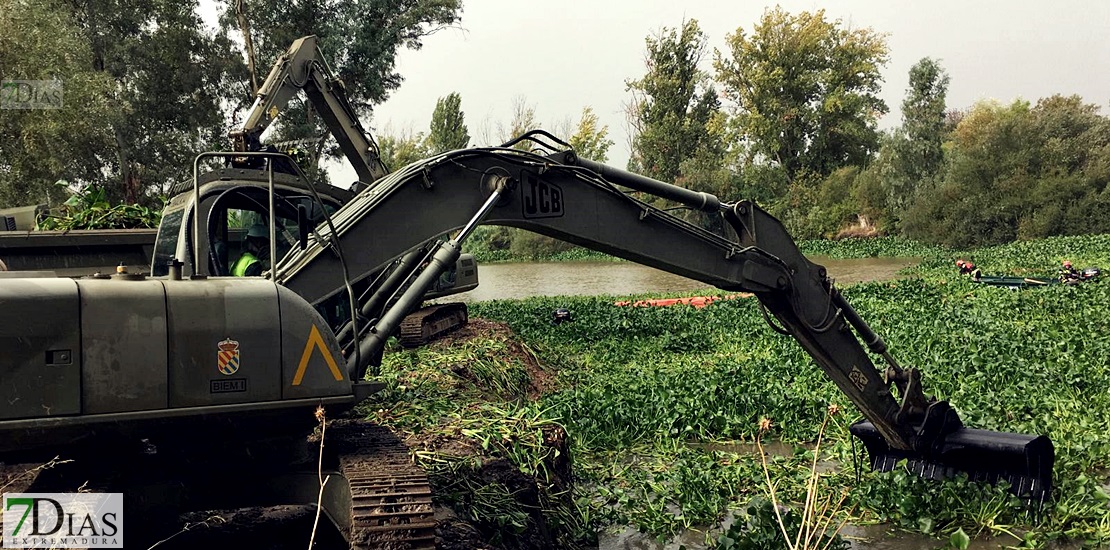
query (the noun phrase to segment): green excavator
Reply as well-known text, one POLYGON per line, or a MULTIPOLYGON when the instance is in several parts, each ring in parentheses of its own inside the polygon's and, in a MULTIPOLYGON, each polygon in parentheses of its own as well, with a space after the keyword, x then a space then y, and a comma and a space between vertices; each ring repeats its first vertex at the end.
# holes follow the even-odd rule
POLYGON ((157 542, 182 511, 316 502, 352 548, 435 548, 431 488, 399 439, 380 426, 352 420, 329 427, 322 457, 312 435, 319 407, 332 419, 351 409, 384 387, 374 377, 389 339, 436 288, 450 288, 461 269, 462 246, 479 224, 522 228, 703 282, 728 292, 753 292, 773 329, 794 338, 865 417, 850 428, 868 450, 872 469, 889 470, 904 462, 917 474, 939 480, 963 471, 985 481, 1007 480, 1013 492, 1038 503, 1051 497, 1054 449, 1046 436, 991 432, 965 427, 952 405, 925 395, 925 369, 903 366, 834 286, 823 267, 808 260, 779 221, 748 200, 728 201, 583 159, 556 137, 536 130, 501 146, 450 151, 380 175, 349 196, 313 185, 285 154, 251 149, 199 155, 196 166, 211 158, 231 158, 234 164, 194 178, 193 187, 166 208, 151 276, 121 273, 105 278, 24 277, 10 271, 0 278, 0 458, 5 464, 42 462, 60 456, 73 461, 41 472, 25 492, 71 492, 79 489, 123 493, 126 517, 144 518, 127 529, 136 546, 157 542), (231 277, 218 269, 237 253, 226 212, 254 214, 269 230, 273 263, 261 277, 231 277), (675 202, 717 220, 728 232, 709 232, 630 194, 675 202), (532 142, 528 152, 511 147, 524 139, 532 142))

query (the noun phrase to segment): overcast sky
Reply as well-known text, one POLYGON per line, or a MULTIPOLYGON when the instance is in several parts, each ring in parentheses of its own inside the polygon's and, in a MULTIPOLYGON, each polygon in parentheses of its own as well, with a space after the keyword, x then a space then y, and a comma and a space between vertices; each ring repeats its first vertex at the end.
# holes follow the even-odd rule
MULTIPOLYGON (((614 0, 532 2, 517 0, 465 0, 459 29, 445 29, 425 39, 422 50, 400 52, 397 68, 405 81, 375 113, 369 125, 376 133, 426 132, 437 98, 458 91, 472 137, 478 138, 482 126, 509 122, 513 98, 519 96, 535 107, 538 120, 546 127, 570 117, 576 121, 583 107, 592 106, 616 143, 610 151, 610 164, 623 168, 629 155, 624 108, 630 97, 624 82, 644 75, 645 38, 665 27, 678 27, 684 19, 697 19, 709 40, 709 50, 725 48, 725 36, 741 27, 749 32, 770 4, 746 1, 614 0)), ((868 27, 888 35, 890 60, 883 72, 885 79, 882 96, 891 111, 880 123, 885 128, 897 125, 910 67, 923 57, 938 58, 951 77, 947 106, 964 109, 982 98, 1035 100, 1055 93, 1076 94, 1106 110, 1110 97, 1110 2, 1102 0, 973 0, 841 0, 821 2, 784 0, 778 4, 791 13, 826 9, 826 17, 853 27, 868 27)), ((353 179, 353 170, 334 174, 336 184, 353 179)), ((711 54, 703 67, 711 72, 711 54)))

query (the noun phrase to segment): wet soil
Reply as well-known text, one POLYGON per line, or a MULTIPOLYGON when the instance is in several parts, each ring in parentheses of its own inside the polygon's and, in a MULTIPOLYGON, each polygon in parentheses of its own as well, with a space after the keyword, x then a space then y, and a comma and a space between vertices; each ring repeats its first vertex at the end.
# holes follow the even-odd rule
MULTIPOLYGON (((202 548, 252 548, 276 550, 302 550, 308 546, 316 517, 315 505, 297 505, 196 512, 182 515, 179 519, 181 527, 178 532, 168 534, 166 538, 152 547, 158 550, 179 550, 202 548)), ((347 548, 344 539, 325 517, 321 517, 316 533, 314 548, 325 549, 347 548)))

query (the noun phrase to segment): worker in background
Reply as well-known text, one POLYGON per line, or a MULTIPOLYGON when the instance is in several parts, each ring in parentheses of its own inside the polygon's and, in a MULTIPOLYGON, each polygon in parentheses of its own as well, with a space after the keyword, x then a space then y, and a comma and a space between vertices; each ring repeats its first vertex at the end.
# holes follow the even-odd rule
POLYGON ((972 280, 980 283, 982 276, 981 270, 973 263, 969 261, 958 259, 955 263, 959 271, 960 275, 970 275, 972 280))
POLYGON ((978 269, 972 262, 960 259, 956 261, 956 265, 961 275, 966 275, 971 274, 978 269))
POLYGON ((231 270, 232 276, 260 276, 265 268, 264 259, 268 257, 270 244, 268 230, 264 224, 254 224, 249 229, 243 245, 244 251, 235 263, 231 270))
POLYGON ((1064 283, 1073 282, 1078 282, 1081 278, 1080 273, 1075 269, 1070 261, 1065 260, 1060 271, 1060 281, 1064 283))

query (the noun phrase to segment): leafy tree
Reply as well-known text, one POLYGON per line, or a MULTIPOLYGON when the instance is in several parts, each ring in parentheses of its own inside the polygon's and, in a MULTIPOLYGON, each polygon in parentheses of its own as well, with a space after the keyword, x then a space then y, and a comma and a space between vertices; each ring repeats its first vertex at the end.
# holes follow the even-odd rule
MULTIPOLYGON (((55 173, 53 179, 64 177, 79 185, 103 185, 109 201, 152 201, 150 196, 164 191, 170 183, 184 179, 195 152, 223 142, 226 132, 223 105, 231 98, 235 85, 242 82, 242 63, 227 37, 209 35, 196 12, 197 2, 143 2, 136 0, 53 0, 39 5, 15 1, 5 13, 22 13, 31 24, 7 35, 17 39, 40 32, 35 26, 58 31, 56 37, 44 31, 41 51, 73 52, 53 59, 56 65, 43 64, 40 73, 56 71, 73 78, 64 85, 73 92, 64 100, 74 108, 57 120, 57 133, 74 129, 76 137, 91 133, 96 137, 75 156, 87 167, 77 172, 55 173)), ((40 150, 28 148, 16 156, 60 156, 65 153, 52 145, 40 150)), ((10 50, 17 66, 44 62, 24 57, 31 51, 17 46, 10 50)), ((42 164, 50 169, 73 164, 68 160, 48 160, 42 164)), ((26 164, 25 159, 15 159, 12 164, 26 164)), ((26 117, 41 117, 36 112, 26 117)))
MULTIPOLYGON (((498 126, 500 135, 499 144, 504 143, 527 132, 538 128, 539 124, 536 118, 535 107, 529 104, 526 98, 522 94, 512 98, 512 110, 511 119, 507 127, 499 122, 498 126)), ((514 148, 526 150, 531 148, 531 144, 527 142, 519 142, 514 148)))
POLYGON ((116 169, 122 184, 122 197, 129 202, 139 198, 145 189, 163 194, 171 183, 186 179, 194 155, 200 150, 219 148, 226 142, 227 126, 223 105, 243 95, 245 73, 242 59, 227 36, 209 34, 197 13, 197 1, 148 3, 131 0, 98 0, 91 2, 73 0, 73 8, 92 47, 95 67, 101 67, 120 85, 117 92, 118 112, 111 125, 116 139, 116 169))
POLYGON ((1029 170, 1033 159, 1031 144, 1035 141, 1029 115, 1030 105, 1022 100, 1006 106, 993 102, 980 102, 964 117, 954 132, 950 166, 944 182, 933 192, 915 202, 905 221, 905 232, 911 237, 958 246, 965 246, 978 243, 1004 243, 1015 239, 1020 206, 1026 199, 1025 195, 1032 182, 1029 170))
POLYGON ((793 182, 807 172, 821 179, 840 167, 865 165, 878 146, 877 120, 888 108, 878 96, 881 84, 880 69, 889 58, 885 37, 869 29, 843 29, 839 20, 827 21, 823 10, 792 15, 778 7, 765 13, 750 35, 741 28, 727 36, 727 55, 717 51, 714 65, 726 96, 737 104, 736 124, 746 141, 751 160, 765 162, 780 168, 787 182, 793 182))
POLYGON ((57 204, 68 197, 66 186, 54 185, 59 179, 68 179, 77 187, 104 183, 107 179, 100 169, 103 158, 111 153, 114 141, 107 122, 112 115, 111 97, 115 85, 106 74, 93 69, 91 50, 72 17, 58 1, 31 2, 18 0, 0 0, 0 64, 5 79, 38 80, 60 79, 63 87, 62 109, 3 110, 0 119, 0 207, 39 203, 57 204))
POLYGON ((949 77, 937 60, 923 58, 910 69, 907 95, 902 104, 903 125, 902 130, 912 146, 906 167, 907 175, 916 181, 935 175, 940 170, 943 159, 942 144, 945 136, 946 100, 949 77))
POLYGON ((439 99, 433 112, 430 128, 430 132, 427 137, 427 144, 429 153, 436 154, 452 150, 466 148, 471 140, 461 107, 461 98, 458 93, 453 92, 447 96, 439 99))
POLYGON ((608 151, 614 142, 608 138, 608 126, 598 127, 599 119, 590 107, 585 107, 583 111, 574 134, 569 137, 568 142, 582 158, 604 163, 608 161, 608 151))
POLYGON ((681 180, 683 162, 700 155, 703 163, 723 158, 721 134, 711 132, 710 125, 720 110, 719 99, 708 74, 701 70, 700 65, 705 54, 707 39, 696 20, 687 20, 679 29, 665 28, 657 35, 646 38, 648 71, 641 79, 627 81, 626 85, 634 96, 628 112, 633 132, 629 169, 663 181, 674 182, 681 180))
POLYGON ((895 223, 914 200, 919 188, 932 184, 934 178, 941 169, 944 159, 942 146, 946 136, 947 116, 945 100, 949 78, 938 62, 929 58, 924 58, 911 68, 909 75, 909 87, 902 105, 903 125, 882 142, 880 153, 885 162, 883 182, 888 192, 887 204, 891 209, 895 223))
POLYGON ((378 142, 381 159, 390 170, 395 170, 410 163, 427 158, 431 154, 428 148, 428 141, 422 133, 405 132, 395 135, 387 133, 379 136, 378 142))
POLYGON ((857 220, 861 231, 869 231, 873 233, 885 233, 892 224, 890 217, 890 208, 888 202, 888 195, 882 184, 881 170, 882 166, 881 162, 874 162, 861 171, 855 180, 852 195, 853 200, 857 208, 857 220))
POLYGON ((935 192, 920 196, 907 213, 904 232, 914 238, 958 246, 993 244, 1052 235, 1103 232, 1110 230, 1110 198, 1106 192, 1108 175, 1104 168, 1110 163, 1110 121, 1098 114, 1098 106, 1083 103, 1078 96, 1054 96, 1039 101, 1035 107, 1021 100, 1006 106, 993 102, 981 102, 965 115, 952 134, 947 173, 935 192))

